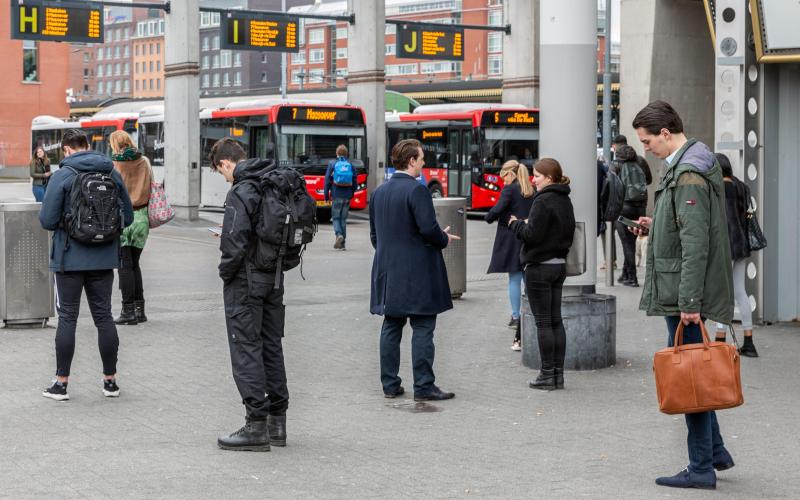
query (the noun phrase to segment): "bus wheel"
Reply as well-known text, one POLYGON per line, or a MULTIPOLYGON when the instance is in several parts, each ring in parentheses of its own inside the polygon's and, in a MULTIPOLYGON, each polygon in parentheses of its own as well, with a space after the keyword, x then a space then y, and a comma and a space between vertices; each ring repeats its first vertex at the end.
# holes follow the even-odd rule
POLYGON ((445 195, 443 195, 443 191, 441 185, 437 184, 434 184, 428 187, 432 198, 441 198, 445 195))

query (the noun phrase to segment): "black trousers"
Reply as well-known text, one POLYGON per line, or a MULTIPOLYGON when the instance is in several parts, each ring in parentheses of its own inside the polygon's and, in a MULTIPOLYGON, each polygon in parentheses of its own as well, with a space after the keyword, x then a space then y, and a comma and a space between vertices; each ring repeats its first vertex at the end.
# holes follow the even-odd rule
POLYGON ((284 335, 285 309, 283 303, 284 285, 275 290, 273 284, 274 276, 251 271, 249 279, 244 272, 224 285, 224 303, 233 377, 249 418, 262 419, 270 415, 284 415, 287 409, 289 398, 281 339, 284 335))
POLYGON ((437 315, 412 315, 407 317, 397 317, 385 316, 380 334, 380 358, 381 380, 384 392, 388 394, 396 392, 401 385, 401 379, 398 375, 400 364, 400 345, 404 326, 409 320, 412 328, 412 365, 414 380, 414 393, 419 394, 424 394, 433 390, 435 379, 433 368, 435 349, 433 338, 437 315))
POLYGON ((55 273, 56 289, 56 305, 59 318, 55 339, 58 376, 69 376, 75 349, 75 336, 77 319, 79 315, 82 291, 85 290, 89 307, 98 333, 98 344, 103 366, 104 375, 115 375, 119 342, 118 336, 111 312, 111 297, 114 279, 113 270, 101 270, 99 271, 83 271, 55 273))
POLYGON ((538 341, 541 359, 541 369, 563 368, 565 356, 566 342, 566 335, 561 313, 561 303, 563 286, 566 276, 566 264, 531 264, 525 268, 525 278, 527 294, 537 328, 538 341))
MULTIPOLYGON (((624 257, 623 272, 623 276, 636 277, 635 248, 637 236, 628 230, 628 227, 619 222, 615 222, 615 226, 622 245, 624 257)), ((646 206, 637 206, 625 204, 622 211, 621 215, 631 220, 635 221, 640 217, 645 215, 646 211, 646 206)))
POLYGON ((119 277, 119 287, 121 291, 123 303, 130 304, 136 301, 144 301, 142 277, 141 269, 139 263, 143 249, 131 246, 121 246, 121 254, 120 267, 118 271, 119 277))

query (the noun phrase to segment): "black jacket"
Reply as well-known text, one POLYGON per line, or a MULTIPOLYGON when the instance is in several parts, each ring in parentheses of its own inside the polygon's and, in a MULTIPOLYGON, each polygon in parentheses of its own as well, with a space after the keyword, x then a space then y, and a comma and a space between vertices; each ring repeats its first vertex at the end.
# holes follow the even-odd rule
POLYGON ((575 229, 575 220, 573 207, 569 195, 571 191, 569 185, 556 184, 545 187, 534 196, 527 224, 520 220, 514 221, 511 225, 511 229, 523 242, 520 259, 523 266, 530 264, 543 262, 553 258, 565 258, 571 246, 575 229))
POLYGON ((500 198, 494 207, 483 217, 487 223, 498 222, 488 273, 501 273, 518 272, 523 270, 520 260, 520 250, 523 244, 508 227, 509 216, 513 215, 520 219, 526 218, 529 212, 533 201, 533 197, 523 197, 519 183, 514 182, 503 188, 500 198))
POLYGON ((253 243, 256 237, 254 230, 255 216, 259 207, 261 196, 259 185, 260 177, 269 170, 275 168, 274 163, 270 161, 254 158, 239 162, 234 171, 234 178, 233 185, 227 195, 220 244, 221 257, 219 265, 219 275, 226 284, 241 272, 246 271, 246 263, 251 257, 251 253, 254 247, 253 243))
MULTIPOLYGON (((616 148, 614 159, 611 166, 618 175, 622 175, 624 164, 629 162, 636 163, 642 170, 645 176, 646 185, 652 185, 652 174, 648 162, 641 156, 637 155, 636 151, 630 145, 621 145, 616 148)), ((647 196, 643 202, 633 203, 626 202, 623 204, 628 205, 639 206, 647 204, 647 196)))
POLYGON ((749 188, 739 179, 734 177, 731 182, 725 181, 726 218, 730 242, 731 256, 734 260, 746 258, 750 256, 750 250, 747 235, 746 222, 747 212, 750 196, 749 188))

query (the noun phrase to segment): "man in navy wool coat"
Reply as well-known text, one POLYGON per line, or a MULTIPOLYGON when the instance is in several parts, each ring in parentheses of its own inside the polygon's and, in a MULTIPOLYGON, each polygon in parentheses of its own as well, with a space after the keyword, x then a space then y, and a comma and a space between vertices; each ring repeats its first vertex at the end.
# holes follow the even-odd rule
POLYGON ((385 397, 394 398, 405 392, 398 374, 400 359, 400 345, 403 327, 409 319, 413 331, 412 344, 412 360, 414 379, 414 400, 420 401, 453 399, 454 393, 443 391, 434 384, 433 364, 435 351, 433 337, 437 315, 452 308, 451 294, 442 251, 452 239, 461 239, 448 233, 449 227, 442 230, 437 222, 430 194, 417 180, 424 165, 424 154, 419 140, 410 139, 401 141, 393 147, 391 154, 392 163, 396 170, 395 174, 375 191, 369 204, 371 243, 376 250, 372 270, 370 313, 384 316, 380 342, 381 380, 385 397))

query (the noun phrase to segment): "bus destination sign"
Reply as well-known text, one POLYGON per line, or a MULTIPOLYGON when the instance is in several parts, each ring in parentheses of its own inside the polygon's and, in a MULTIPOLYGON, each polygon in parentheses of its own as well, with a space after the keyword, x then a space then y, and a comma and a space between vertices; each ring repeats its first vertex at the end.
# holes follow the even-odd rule
POLYGON ((397 28, 396 45, 396 57, 401 58, 444 60, 464 60, 463 46, 464 40, 464 30, 447 26, 399 24, 397 28))
POLYGON ((483 126, 539 126, 539 115, 538 111, 490 111, 483 113, 482 122, 483 126))
POLYGON ((364 123, 360 110, 355 108, 345 108, 294 106, 285 106, 278 109, 277 122, 282 123, 336 123, 340 124, 345 123, 364 123))
POLYGON ((11 0, 11 37, 17 39, 67 42, 98 43, 103 43, 103 14, 102 5, 87 2, 41 0, 11 0))
POLYGON ((298 40, 298 34, 299 18, 290 16, 269 15, 247 12, 229 12, 222 16, 222 48, 229 49, 286 52, 295 53, 299 51, 298 40))

